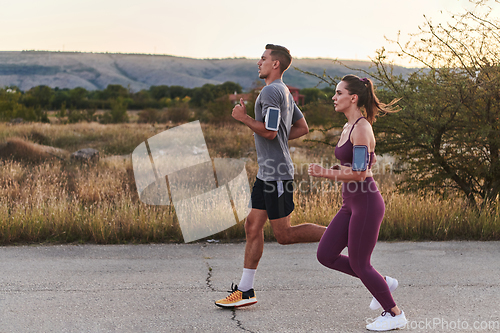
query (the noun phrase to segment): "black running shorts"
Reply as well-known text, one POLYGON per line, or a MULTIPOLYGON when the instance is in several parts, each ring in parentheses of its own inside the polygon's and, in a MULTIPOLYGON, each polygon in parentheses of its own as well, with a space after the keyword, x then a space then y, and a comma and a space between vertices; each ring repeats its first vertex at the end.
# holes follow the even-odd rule
POLYGON ((293 184, 293 180, 273 181, 263 181, 257 178, 254 184, 251 196, 251 208, 255 209, 266 210, 269 218, 271 220, 282 218, 288 216, 294 210, 293 193, 294 186, 293 184))

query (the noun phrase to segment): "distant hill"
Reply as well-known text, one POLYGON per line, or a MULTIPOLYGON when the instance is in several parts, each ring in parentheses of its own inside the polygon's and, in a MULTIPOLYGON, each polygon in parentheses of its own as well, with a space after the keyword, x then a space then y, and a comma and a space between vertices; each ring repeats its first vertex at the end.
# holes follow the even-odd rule
MULTIPOLYGON (((105 88, 110 84, 119 84, 136 92, 154 85, 178 85, 190 88, 201 86, 207 83, 220 84, 229 81, 237 82, 246 90, 250 89, 258 79, 257 59, 238 58, 234 59, 197 59, 160 55, 57 52, 29 51, 19 52, 0 52, 0 87, 14 85, 25 91, 35 86, 46 85, 51 87, 68 88, 82 87, 88 90, 100 90, 105 88)), ((321 74, 325 70, 329 76, 344 75, 353 71, 334 63, 329 59, 295 59, 292 65, 303 70, 321 74)), ((292 68, 285 73, 284 80, 287 84, 300 88, 313 87, 318 83, 318 79, 308 75, 303 74, 292 68)), ((371 63, 367 61, 347 61, 350 67, 368 69, 371 63)), ((394 72, 408 74, 412 69, 397 67, 394 72)))

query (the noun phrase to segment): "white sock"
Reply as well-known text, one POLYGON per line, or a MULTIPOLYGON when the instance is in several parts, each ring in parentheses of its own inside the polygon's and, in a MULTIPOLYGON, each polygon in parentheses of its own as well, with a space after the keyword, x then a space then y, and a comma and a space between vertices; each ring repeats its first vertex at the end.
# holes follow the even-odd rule
POLYGON ((256 271, 256 269, 249 269, 243 268, 243 273, 240 282, 237 289, 243 292, 253 289, 254 279, 256 271))

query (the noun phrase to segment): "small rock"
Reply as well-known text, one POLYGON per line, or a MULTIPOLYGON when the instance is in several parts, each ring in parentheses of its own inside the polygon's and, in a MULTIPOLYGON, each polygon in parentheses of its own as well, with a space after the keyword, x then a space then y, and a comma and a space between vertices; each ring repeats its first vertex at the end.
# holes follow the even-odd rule
POLYGON ((24 119, 22 118, 13 118, 15 119, 11 119, 10 122, 12 124, 20 124, 24 122, 24 119))
POLYGON ((71 158, 82 162, 97 162, 99 159, 99 151, 95 149, 91 148, 86 148, 75 152, 71 154, 71 158))

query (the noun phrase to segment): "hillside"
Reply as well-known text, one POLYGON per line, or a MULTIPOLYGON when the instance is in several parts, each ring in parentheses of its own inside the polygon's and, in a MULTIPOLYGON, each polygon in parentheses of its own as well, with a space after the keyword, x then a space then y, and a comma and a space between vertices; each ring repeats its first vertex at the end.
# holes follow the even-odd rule
MULTIPOLYGON (((257 59, 238 58, 234 59, 197 59, 160 55, 118 54, 27 51, 18 52, 0 52, 0 87, 14 85, 25 91, 35 86, 46 85, 51 87, 68 88, 82 87, 88 90, 98 90, 106 88, 110 84, 119 84, 136 92, 154 85, 178 85, 190 88, 201 86, 206 83, 219 84, 229 81, 237 82, 247 91, 258 79, 257 59)), ((294 59, 293 66, 322 75, 325 69, 327 74, 331 76, 348 74, 352 71, 334 63, 329 59, 294 59)), ((285 73, 284 79, 287 84, 300 88, 311 87, 315 86, 319 81, 313 77, 303 74, 293 68, 285 73)), ((349 61, 349 66, 366 69, 370 66, 370 62, 364 61, 349 61)), ((394 71, 405 74, 412 70, 399 66, 394 71)))

